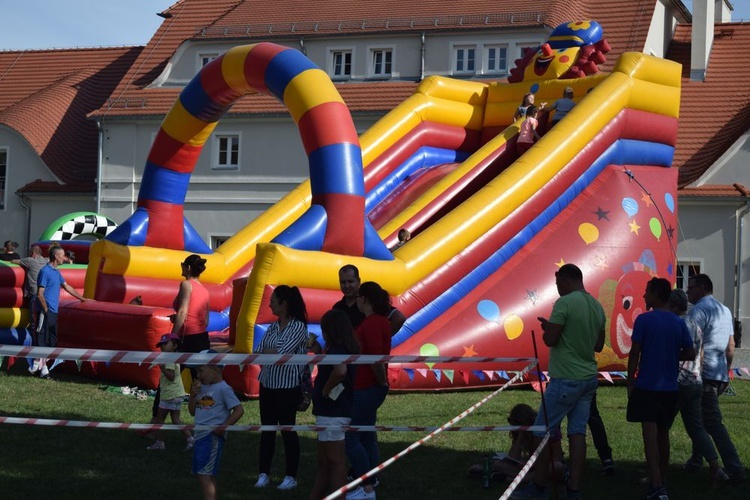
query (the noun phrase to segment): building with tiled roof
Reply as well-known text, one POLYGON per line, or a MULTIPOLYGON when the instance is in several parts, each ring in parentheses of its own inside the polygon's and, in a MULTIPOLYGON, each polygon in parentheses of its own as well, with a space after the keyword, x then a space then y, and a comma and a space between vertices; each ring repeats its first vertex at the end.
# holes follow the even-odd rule
POLYGON ((60 50, 0 51, 0 209, 3 219, 0 239, 19 240, 24 245, 39 235, 48 224, 67 212, 96 209, 96 182, 99 136, 96 123, 87 118, 87 114, 99 108, 107 99, 135 60, 141 48, 124 47, 60 50))
MULTIPOLYGON (((638 51, 679 61, 684 67, 682 107, 674 166, 680 168, 681 239, 676 252, 685 273, 695 268, 695 254, 714 251, 697 242, 704 240, 685 229, 703 225, 690 208, 693 203, 705 215, 707 203, 735 207, 747 198, 745 191, 731 186, 750 186, 746 178, 749 101, 748 69, 735 62, 750 38, 750 25, 729 22, 731 5, 727 1, 694 0, 694 18, 679 0, 628 1, 608 0, 408 1, 361 2, 337 0, 265 2, 258 0, 180 0, 161 14, 164 20, 144 49, 122 49, 121 64, 110 65, 120 73, 106 97, 87 110, 89 127, 99 127, 101 144, 92 149, 92 135, 73 166, 61 169, 51 158, 63 155, 71 161, 70 150, 46 150, 49 143, 35 134, 44 134, 45 124, 25 121, 30 129, 14 128, 34 149, 51 175, 38 175, 5 191, 6 205, 13 192, 52 196, 56 186, 87 186, 90 205, 116 221, 124 221, 134 210, 148 152, 160 123, 186 85, 202 66, 233 46, 269 41, 301 50, 331 76, 353 116, 358 132, 363 132, 411 94, 420 80, 434 74, 466 79, 503 80, 524 48, 539 45, 556 25, 574 19, 596 19, 604 28, 605 37, 612 49, 601 69, 607 72, 624 51, 638 51), (477 57, 471 72, 456 67, 459 53, 477 57), (488 49, 496 49, 497 65, 487 65, 488 49), (710 47, 700 64, 695 57, 701 47, 710 47), (695 42, 695 32, 714 39, 695 42), (707 190, 701 183, 722 186, 707 190)), ((249 94, 235 103, 215 129, 192 174, 184 214, 213 248, 307 177, 307 159, 294 124, 284 106, 269 95, 249 94), (235 146, 236 155, 221 155, 235 146)), ((724 298, 741 302, 739 289, 733 288, 729 262, 705 255, 702 270, 715 275, 724 298)), ((58 106, 66 100, 51 94, 53 83, 40 80, 34 86, 37 98, 58 106)), ((34 108, 24 108, 25 94, 2 95, 28 117, 34 108)), ((731 215, 732 234, 741 213, 731 215)), ((725 248, 744 246, 728 238, 725 248)), ((63 82, 68 75, 60 75, 54 83, 63 82)), ((730 237, 724 227, 718 237, 730 237)), ((1 119, 10 105, 2 105, 1 119)), ((68 127, 57 134, 73 134, 68 127)), ((10 62, 0 66, 10 72, 10 62)), ((708 227, 718 227, 713 219, 708 227)))

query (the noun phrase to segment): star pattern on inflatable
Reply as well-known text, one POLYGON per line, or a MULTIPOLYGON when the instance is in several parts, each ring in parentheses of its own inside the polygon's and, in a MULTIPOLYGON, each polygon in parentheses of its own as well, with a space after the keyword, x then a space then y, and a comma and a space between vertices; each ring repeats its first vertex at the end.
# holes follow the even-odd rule
POLYGON ((635 220, 633 220, 627 225, 630 227, 630 231, 631 233, 635 233, 636 235, 640 234, 638 232, 640 228, 642 227, 638 225, 635 220))
POLYGON ((477 351, 474 350, 474 344, 473 344, 469 346, 463 346, 464 352, 463 356, 466 357, 474 357, 478 355, 477 351))
POLYGON ((597 220, 605 220, 609 221, 608 213, 609 215, 610 211, 603 210, 600 206, 596 211, 592 212, 593 213, 597 216, 597 220))
POLYGON ((652 203, 651 199, 649 195, 649 194, 644 192, 641 197, 641 201, 643 201, 646 206, 646 207, 650 207, 652 203))

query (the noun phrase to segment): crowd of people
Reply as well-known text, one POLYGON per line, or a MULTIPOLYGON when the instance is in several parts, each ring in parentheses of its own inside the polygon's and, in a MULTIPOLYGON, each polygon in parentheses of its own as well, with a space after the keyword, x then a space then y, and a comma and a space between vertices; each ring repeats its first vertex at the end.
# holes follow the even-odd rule
MULTIPOLYGON (((745 470, 722 419, 717 397, 726 389, 734 351, 733 323, 730 310, 713 297, 713 283, 705 273, 690 277, 686 292, 673 289, 668 279, 652 278, 643 293, 647 311, 635 319, 627 372, 628 398, 626 420, 640 424, 647 474, 643 479, 647 499, 667 500, 666 475, 670 457, 670 428, 679 413, 692 444, 692 455, 683 468, 697 472, 706 460, 714 484, 746 480, 745 470)), ((545 346, 549 347, 548 381, 538 413, 523 403, 514 407, 507 418, 510 425, 545 427, 551 436, 533 467, 511 499, 546 499, 551 485, 563 484, 568 499, 579 498, 586 456, 586 430, 589 426, 605 475, 615 474, 613 455, 596 402, 598 371, 595 356, 604 346, 605 313, 600 303, 585 290, 581 269, 566 263, 554 275, 559 296, 548 318, 539 317, 545 346), (563 456, 561 422, 567 418, 568 459, 563 456)), ((254 352, 266 354, 390 354, 391 338, 406 319, 391 303, 388 292, 374 281, 361 282, 358 268, 349 264, 338 270, 341 297, 321 319, 321 339, 307 331, 307 308, 298 287, 276 285, 268 304, 276 320, 269 326, 254 352)), ((378 410, 387 398, 389 387, 386 364, 358 365, 320 365, 312 389, 312 411, 319 426, 376 425, 378 410)), ((24 294, 28 296, 35 346, 56 347, 58 302, 61 288, 82 302, 87 300, 65 281, 58 268, 65 260, 65 251, 58 245, 53 245, 46 260, 39 246, 32 246, 29 257, 9 260, 25 268, 24 294)), ((310 499, 321 498, 381 464, 376 432, 347 432, 333 429, 318 433, 318 468, 310 499)), ((181 264, 183 280, 174 301, 173 329, 156 344, 163 352, 211 352, 208 331, 209 294, 198 278, 205 270, 206 260, 191 254, 181 264)), ((259 375, 259 408, 262 425, 295 426, 306 368, 303 364, 263 365, 259 375)), ((188 408, 197 425, 233 425, 243 416, 242 406, 222 377, 222 366, 190 367, 192 379, 188 408)), ((193 471, 198 477, 205 498, 216 498, 216 475, 225 438, 224 429, 184 431, 187 451, 193 449, 193 471)), ((493 478, 513 479, 545 436, 545 431, 512 431, 509 451, 486 458, 493 478)), ((150 422, 162 425, 168 416, 178 425, 185 392, 178 364, 160 365, 160 381, 150 422)), ((277 490, 296 489, 300 457, 300 439, 295 431, 282 431, 286 472, 277 490)), ((269 487, 277 432, 262 432, 260 441, 256 489, 269 487)), ((376 499, 377 476, 370 477, 345 495, 347 499, 376 499)), ((37 359, 29 370, 44 377, 49 373, 47 360, 37 359)), ((164 432, 155 432, 149 450, 165 450, 164 432)), ((472 465, 470 475, 487 475, 487 464, 472 465)), ((6 253, 14 252, 13 242, 5 242, 6 253)))

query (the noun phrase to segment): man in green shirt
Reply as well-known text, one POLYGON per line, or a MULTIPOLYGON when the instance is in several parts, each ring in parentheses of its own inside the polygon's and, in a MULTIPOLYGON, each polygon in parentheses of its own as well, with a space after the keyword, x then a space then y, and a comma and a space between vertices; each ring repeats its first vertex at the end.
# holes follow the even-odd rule
MULTIPOLYGON (((582 270, 572 264, 564 264, 556 273, 556 284, 560 298, 555 302, 550 319, 539 317, 544 332, 542 341, 550 348, 549 369, 550 382, 544 395, 544 405, 540 408, 535 425, 546 425, 551 434, 550 441, 560 440, 560 423, 567 416, 570 462, 570 478, 567 485, 567 499, 580 498, 579 485, 584 469, 586 453, 586 428, 590 410, 590 404, 598 385, 598 375, 595 354, 603 349, 605 317, 602 305, 584 289, 582 270)), ((511 499, 547 499, 546 483, 549 467, 550 453, 548 444, 540 455, 540 463, 535 469, 533 481, 512 494, 511 499)), ((541 442, 544 432, 535 433, 536 442, 541 442)))

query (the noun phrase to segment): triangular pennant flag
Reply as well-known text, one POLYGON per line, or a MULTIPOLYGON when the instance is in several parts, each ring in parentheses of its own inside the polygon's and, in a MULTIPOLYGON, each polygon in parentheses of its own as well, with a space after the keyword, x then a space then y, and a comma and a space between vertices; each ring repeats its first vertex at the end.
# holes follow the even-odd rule
POLYGON ((746 374, 750 376, 750 370, 746 367, 742 367, 741 370, 746 374))
POLYGON ((79 360, 75 360, 76 365, 79 372, 81 371, 81 369, 83 362, 79 360))
POLYGON ((548 372, 541 372, 541 375, 540 380, 542 381, 546 381, 548 377, 548 372))
POLYGON ((612 384, 614 384, 613 380, 609 372, 600 372, 603 378, 612 384))
POLYGON ((483 372, 479 370, 472 370, 472 372, 471 373, 476 377, 480 379, 480 381, 484 382, 485 380, 485 376, 483 372))
POLYGON ((532 381, 531 384, 532 388, 537 392, 541 392, 541 383, 537 381, 532 381))
MULTIPOLYGON (((105 367, 108 368, 111 366, 111 362, 110 361, 106 361, 105 363, 105 367)), ((159 366, 157 365, 151 365, 154 366, 159 366)))
POLYGON ((443 372, 447 378, 448 378, 451 383, 452 384, 453 384, 454 378, 454 370, 444 370, 443 372))
POLYGON ((489 379, 491 382, 494 378, 494 372, 491 370, 483 370, 484 373, 489 379))
POLYGON ((404 370, 407 374, 410 380, 410 382, 414 382, 414 370, 412 369, 404 369, 404 370))
POLYGON ((238 364, 238 369, 241 374, 245 367, 245 365, 241 364, 239 366, 238 364))
POLYGON ((466 385, 470 384, 469 383, 469 372, 461 371, 459 371, 459 372, 463 379, 466 385))
POLYGON ((442 375, 441 370, 435 369, 431 371, 435 374, 435 375, 437 382, 439 382, 441 381, 441 377, 442 375))
POLYGON ((422 376, 422 377, 427 378, 428 369, 424 368, 423 368, 415 370, 422 376))
POLYGON ((735 377, 735 372, 733 370, 729 370, 728 375, 730 380, 733 380, 735 377))
POLYGON ((509 380, 510 378, 508 374, 505 370, 501 370, 497 372, 497 373, 499 377, 505 379, 505 380, 509 380))

